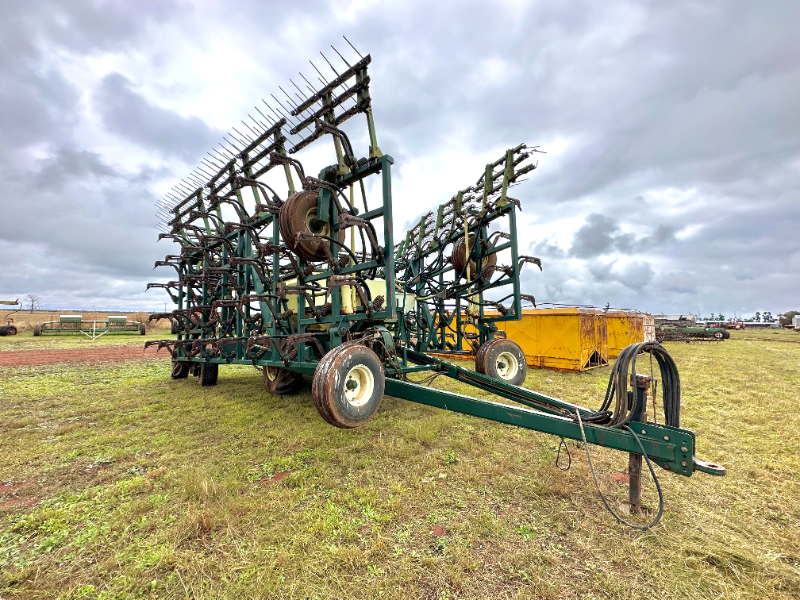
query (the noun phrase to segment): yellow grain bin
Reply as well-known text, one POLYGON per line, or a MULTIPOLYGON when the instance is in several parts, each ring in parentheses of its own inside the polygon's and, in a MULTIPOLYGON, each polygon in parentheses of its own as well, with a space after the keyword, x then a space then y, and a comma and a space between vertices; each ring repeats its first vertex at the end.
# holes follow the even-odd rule
POLYGON ((654 321, 651 315, 637 311, 612 311, 606 313, 607 322, 608 358, 616 358, 625 347, 631 344, 650 340, 654 340, 654 321))
POLYGON ((496 323, 506 331, 506 336, 520 346, 527 358, 528 365, 532 367, 540 367, 566 371, 580 371, 608 365, 608 349, 605 314, 601 310, 580 308, 555 308, 551 309, 524 309, 521 320, 496 323))

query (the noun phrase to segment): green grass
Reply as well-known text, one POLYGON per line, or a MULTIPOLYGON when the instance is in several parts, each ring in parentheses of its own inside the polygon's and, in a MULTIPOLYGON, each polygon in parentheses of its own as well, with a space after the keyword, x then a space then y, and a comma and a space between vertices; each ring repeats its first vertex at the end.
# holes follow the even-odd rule
MULTIPOLYGON (((800 377, 800 345, 735 339, 718 344, 669 344, 683 377, 683 425, 697 432, 699 457, 726 465, 728 477, 660 475, 667 502, 663 521, 654 531, 638 532, 617 525, 599 503, 580 444, 569 442, 573 468, 564 473, 554 466, 559 439, 386 397, 377 416, 364 428, 348 431, 331 428, 317 415, 307 391, 292 397, 271 397, 263 390, 260 373, 250 367, 222 367, 216 388, 200 388, 194 380, 170 381, 168 362, 148 360, 99 366, 54 366, 0 370, 0 482, 22 484, 0 496, 0 506, 12 498, 22 502, 0 509, 0 598, 270 598, 796 598, 800 596, 800 422, 796 408, 800 377)), ((604 392, 608 368, 578 375, 531 370, 526 386, 596 408, 604 392)), ((601 448, 592 448, 602 485, 617 504, 626 498, 627 489, 610 478, 627 467, 626 455, 601 448)), ((438 377, 433 385, 465 393, 469 389, 438 377)), ((652 485, 647 486, 646 504, 656 506, 652 485)))

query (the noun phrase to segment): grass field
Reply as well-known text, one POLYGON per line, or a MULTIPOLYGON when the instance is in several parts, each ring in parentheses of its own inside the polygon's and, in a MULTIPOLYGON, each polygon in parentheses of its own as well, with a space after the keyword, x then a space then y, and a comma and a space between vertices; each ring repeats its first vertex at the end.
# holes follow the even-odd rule
MULTIPOLYGON (((668 344, 683 377, 682 425, 697 432, 699 457, 726 465, 728 477, 659 475, 666 495, 666 512, 659 527, 644 533, 618 526, 601 506, 580 444, 568 442, 573 464, 567 473, 555 467, 559 439, 386 397, 378 415, 362 429, 345 431, 327 426, 316 413, 307 390, 294 397, 271 398, 263 389, 260 373, 250 367, 222 367, 216 388, 200 388, 194 380, 170 381, 168 361, 147 360, 98 366, 64 365, 0 370, 0 566, 0 598, 530 598, 800 598, 800 418, 796 409, 800 377, 800 344, 753 340, 735 331, 731 340, 722 343, 668 344)), ((606 368, 577 375, 531 370, 525 386, 592 407, 599 406, 609 372, 606 368)), ((618 503, 626 499, 627 487, 619 481, 628 456, 601 448, 592 449, 603 487, 618 503)), ((0 339, 0 347, 27 343, 28 336, 0 339)), ((440 377, 433 386, 467 392, 440 377)), ((776 340, 800 340, 793 332, 778 332, 776 340)), ((645 503, 655 507, 653 488, 648 484, 645 503)))

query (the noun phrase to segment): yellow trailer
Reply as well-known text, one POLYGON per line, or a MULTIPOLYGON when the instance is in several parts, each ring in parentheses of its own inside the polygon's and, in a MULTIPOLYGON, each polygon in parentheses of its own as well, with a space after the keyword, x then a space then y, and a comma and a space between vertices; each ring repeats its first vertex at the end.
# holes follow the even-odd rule
POLYGON ((606 313, 607 322, 608 358, 616 358, 625 347, 631 344, 655 340, 655 329, 652 315, 633 310, 629 311, 613 310, 606 313))
POLYGON ((521 321, 509 321, 502 324, 508 337, 520 346, 527 358, 528 365, 532 367, 548 368, 565 371, 574 371, 578 372, 597 367, 608 365, 608 348, 605 313, 601 310, 581 308, 554 308, 550 309, 524 309, 521 321))

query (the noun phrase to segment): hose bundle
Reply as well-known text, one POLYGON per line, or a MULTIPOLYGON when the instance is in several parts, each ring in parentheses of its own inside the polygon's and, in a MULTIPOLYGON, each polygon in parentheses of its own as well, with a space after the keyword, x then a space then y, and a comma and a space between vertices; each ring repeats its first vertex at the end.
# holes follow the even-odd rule
POLYGON ((604 401, 599 411, 608 411, 614 399, 615 404, 609 426, 624 428, 632 419, 632 415, 637 413, 636 399, 629 401, 628 387, 632 376, 636 374, 636 359, 642 353, 647 353, 656 358, 660 372, 662 384, 663 406, 666 426, 680 427, 680 378, 674 360, 660 343, 652 341, 629 345, 619 354, 610 376, 604 401))

